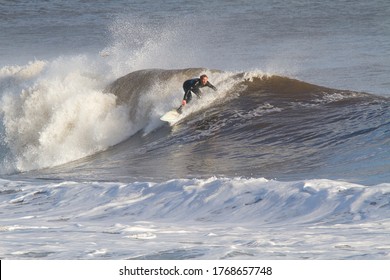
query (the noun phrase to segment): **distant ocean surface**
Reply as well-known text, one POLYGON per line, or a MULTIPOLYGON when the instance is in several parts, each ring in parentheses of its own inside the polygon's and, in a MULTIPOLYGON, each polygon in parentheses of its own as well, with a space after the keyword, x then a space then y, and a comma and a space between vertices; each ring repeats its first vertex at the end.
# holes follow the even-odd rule
POLYGON ((69 1, 2 1, 0 10, 0 259, 390 259, 390 53, 390 3, 385 1, 189 1, 69 1), (200 76, 204 72, 219 91, 203 88, 202 98, 187 105, 176 126, 171 127, 158 119, 166 112, 180 105, 183 94, 182 85, 185 80, 200 76))

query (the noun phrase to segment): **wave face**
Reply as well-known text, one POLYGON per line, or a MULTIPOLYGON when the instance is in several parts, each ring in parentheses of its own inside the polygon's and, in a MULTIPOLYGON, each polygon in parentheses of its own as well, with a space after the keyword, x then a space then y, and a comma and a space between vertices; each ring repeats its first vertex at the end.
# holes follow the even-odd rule
MULTIPOLYGON (((46 170, 37 171, 41 177, 64 176, 89 179, 124 180, 144 179, 163 180, 175 178, 222 176, 264 177, 285 180, 316 178, 341 179, 372 184, 389 181, 389 136, 390 123, 389 98, 362 93, 327 88, 284 77, 254 72, 236 73, 196 68, 176 70, 150 69, 133 72, 115 81, 104 90, 104 94, 115 98, 114 111, 119 107, 128 109, 128 119, 122 121, 133 124, 132 136, 125 141, 85 158, 46 170), (210 81, 218 87, 218 93, 204 89, 202 99, 194 101, 188 105, 179 123, 171 128, 160 121, 159 116, 178 105, 182 97, 181 84, 186 79, 198 76, 202 73, 208 74, 210 81)), ((109 138, 110 131, 100 131, 109 138)))

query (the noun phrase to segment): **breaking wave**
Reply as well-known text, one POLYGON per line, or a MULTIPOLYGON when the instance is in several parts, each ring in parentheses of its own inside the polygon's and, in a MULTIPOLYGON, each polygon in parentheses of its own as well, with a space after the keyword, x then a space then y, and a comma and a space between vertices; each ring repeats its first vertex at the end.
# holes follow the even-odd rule
MULTIPOLYGON (((228 175, 293 177, 297 174, 309 174, 352 179, 358 168, 363 176, 370 176, 371 172, 388 169, 388 163, 389 102, 388 98, 358 92, 332 89, 281 76, 267 74, 260 71, 246 72, 231 72, 199 68, 167 70, 161 69, 147 69, 133 72, 110 83, 103 74, 89 69, 65 71, 62 60, 50 63, 38 61, 21 69, 2 69, 2 103, 1 108, 3 123, 2 149, 8 151, 3 161, 5 171, 14 169, 24 171, 56 166, 90 156, 92 161, 103 155, 109 165, 122 152, 129 156, 119 164, 128 168, 129 173, 141 175, 155 169, 161 158, 158 174, 162 176, 197 176, 228 175), (159 120, 159 116, 179 105, 183 94, 181 87, 184 80, 198 76, 205 72, 218 89, 216 93, 205 89, 202 98, 193 102, 187 106, 180 122, 172 130, 159 120), (200 156, 199 160, 194 160, 195 155, 200 156)), ((71 63, 86 66, 85 58, 79 57, 71 63)), ((380 182, 384 174, 377 176, 380 182)), ((105 164, 99 163, 104 171, 105 164)))

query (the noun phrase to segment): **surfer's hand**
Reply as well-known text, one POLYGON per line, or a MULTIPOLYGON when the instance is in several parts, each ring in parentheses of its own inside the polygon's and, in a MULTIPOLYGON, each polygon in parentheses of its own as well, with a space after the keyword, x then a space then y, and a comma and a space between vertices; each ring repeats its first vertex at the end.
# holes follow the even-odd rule
POLYGON ((185 101, 187 100, 182 100, 182 106, 185 106, 187 102, 185 101))

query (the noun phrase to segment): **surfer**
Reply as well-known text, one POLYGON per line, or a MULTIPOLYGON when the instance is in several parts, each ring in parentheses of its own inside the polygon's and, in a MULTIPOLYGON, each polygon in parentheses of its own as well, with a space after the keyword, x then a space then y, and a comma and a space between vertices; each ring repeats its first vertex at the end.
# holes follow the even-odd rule
POLYGON ((199 98, 201 98, 201 93, 200 88, 202 88, 206 86, 211 88, 215 91, 218 89, 208 81, 208 76, 204 74, 198 78, 187 80, 183 83, 184 95, 182 102, 182 104, 177 110, 177 112, 181 114, 184 106, 191 101, 192 97, 192 92, 199 98))

